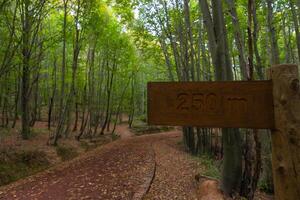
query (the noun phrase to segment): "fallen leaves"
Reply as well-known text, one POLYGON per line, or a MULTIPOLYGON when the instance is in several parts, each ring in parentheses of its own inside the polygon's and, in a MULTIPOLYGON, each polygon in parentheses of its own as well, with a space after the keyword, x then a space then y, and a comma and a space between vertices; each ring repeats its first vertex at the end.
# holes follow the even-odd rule
MULTIPOLYGON (((121 199, 131 199, 135 196, 137 199, 141 199, 150 186, 151 188, 145 199, 194 199, 195 188, 193 184, 194 169, 194 165, 185 153, 175 146, 179 140, 179 132, 169 133, 147 136, 128 138, 107 145, 90 153, 86 156, 75 160, 63 167, 58 167, 48 171, 39 175, 23 181, 19 184, 13 185, 0 190, 0 199, 15 199, 18 197, 23 197, 20 199, 30 199, 34 196, 35 199, 121 199), (151 183, 154 175, 154 170, 156 166, 156 174, 152 186, 151 183), (157 166, 154 165, 156 160, 157 166)), ((127 132, 126 137, 131 134, 127 132)))

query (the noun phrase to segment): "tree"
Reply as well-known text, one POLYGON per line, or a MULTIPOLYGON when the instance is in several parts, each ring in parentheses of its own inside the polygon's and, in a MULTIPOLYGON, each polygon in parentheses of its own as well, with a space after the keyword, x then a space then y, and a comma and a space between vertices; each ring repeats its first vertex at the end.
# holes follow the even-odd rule
POLYGON ((40 1, 34 4, 29 0, 21 0, 21 8, 20 13, 22 25, 22 84, 21 97, 22 125, 22 129, 21 131, 23 139, 28 139, 30 135, 30 123, 29 112, 30 114, 29 102, 31 90, 30 86, 30 82, 32 58, 32 53, 33 45, 35 45, 37 36, 42 20, 44 7, 45 5, 45 1, 40 1), (35 13, 35 15, 32 14, 35 13))
POLYGON ((268 25, 271 48, 271 64, 278 64, 280 63, 279 52, 278 46, 277 39, 276 29, 274 25, 274 19, 273 14, 274 16, 273 5, 273 1, 271 0, 267 0, 267 5, 268 15, 267 20, 268 18, 268 25))

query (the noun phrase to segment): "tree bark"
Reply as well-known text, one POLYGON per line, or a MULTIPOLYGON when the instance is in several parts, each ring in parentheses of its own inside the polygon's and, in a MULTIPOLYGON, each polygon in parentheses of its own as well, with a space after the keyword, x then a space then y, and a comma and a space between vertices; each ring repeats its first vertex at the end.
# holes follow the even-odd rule
POLYGON ((264 78, 263 68, 260 54, 259 53, 258 47, 257 42, 258 44, 258 38, 259 30, 257 16, 256 10, 257 6, 257 1, 255 0, 253 0, 253 24, 254 28, 253 33, 253 45, 256 62, 255 66, 256 68, 257 74, 260 80, 263 80, 264 78))
POLYGON ((50 99, 48 114, 48 130, 51 130, 51 125, 53 109, 55 99, 56 95, 57 83, 57 59, 55 55, 54 62, 53 67, 54 65, 53 74, 53 82, 54 80, 52 95, 50 99))
POLYGON ((290 6, 292 12, 292 16, 295 29, 296 35, 296 41, 298 52, 298 63, 300 60, 300 38, 299 27, 299 23, 296 12, 295 6, 293 0, 289 0, 290 6))
POLYGON ((245 54, 244 40, 242 34, 240 27, 239 19, 237 14, 235 2, 234 0, 226 0, 229 8, 229 13, 230 11, 233 27, 233 29, 236 46, 239 52, 239 61, 241 72, 241 76, 243 80, 246 80, 248 77, 247 66, 245 54))
POLYGON ((22 47, 22 58, 23 62, 22 69, 22 80, 21 101, 21 106, 22 124, 22 128, 21 132, 23 140, 24 139, 29 139, 30 134, 30 130, 29 105, 29 97, 30 75, 30 63, 31 53, 30 49, 31 29, 30 15, 29 13, 30 1, 28 0, 23 0, 22 4, 23 8, 22 19, 22 42, 23 40, 22 47))
POLYGON ((190 51, 187 55, 188 57, 187 62, 191 76, 191 80, 194 81, 195 81, 195 57, 194 42, 193 35, 190 18, 190 10, 189 1, 191 0, 184 0, 184 13, 186 30, 187 34, 186 33, 186 38, 188 38, 186 46, 190 51), (190 66, 189 64, 190 62, 190 66))
POLYGON ((267 0, 268 15, 267 18, 269 31, 271 47, 271 63, 272 65, 277 64, 281 63, 280 62, 279 54, 279 50, 278 46, 277 39, 276 29, 274 25, 274 18, 273 7, 274 3, 273 0, 267 0))

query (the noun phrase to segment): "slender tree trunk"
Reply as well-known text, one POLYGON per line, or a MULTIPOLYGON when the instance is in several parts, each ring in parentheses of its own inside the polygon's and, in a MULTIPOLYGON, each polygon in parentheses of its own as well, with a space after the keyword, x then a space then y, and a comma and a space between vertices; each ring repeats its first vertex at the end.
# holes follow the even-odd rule
MULTIPOLYGON (((14 118, 14 120, 12 126, 12 128, 16 128, 15 127, 18 117, 18 112, 19 104, 20 94, 21 82, 19 77, 17 77, 16 80, 16 87, 15 102, 14 118)), ((19 70, 20 72, 20 69, 19 70)))
POLYGON ((273 0, 267 0, 268 15, 267 18, 269 31, 271 46, 271 63, 272 65, 281 63, 280 62, 279 53, 278 43, 277 42, 276 29, 274 25, 273 7, 274 3, 273 0))
POLYGON ((132 128, 133 120, 134 122, 135 108, 135 103, 134 99, 135 95, 135 89, 134 78, 134 74, 133 77, 131 81, 131 92, 130 109, 131 107, 130 111, 129 120, 128 119, 129 128, 132 128))
MULTIPOLYGON (((256 190, 260 175, 261 169, 261 143, 258 137, 258 130, 247 130, 246 134, 245 157, 245 167, 244 171, 241 191, 241 195, 245 197, 249 200, 253 199, 256 190)), ((250 74, 249 79, 250 81, 254 80, 254 76, 253 71, 254 68, 253 63, 253 54, 252 27, 252 23, 253 17, 252 17, 254 6, 253 0, 248 0, 248 37, 249 59, 248 57, 249 65, 249 70, 250 74)))
POLYGON ((289 35, 287 34, 286 27, 287 29, 286 24, 286 15, 285 15, 282 20, 282 29, 284 42, 285 50, 285 62, 287 63, 291 63, 290 47, 289 39, 289 35))
POLYGON ((82 30, 79 29, 78 25, 79 21, 79 17, 81 10, 81 2, 82 1, 78 0, 77 3, 75 19, 75 25, 74 23, 75 29, 74 44, 73 55, 71 83, 70 91, 63 109, 61 113, 60 119, 57 127, 53 143, 53 145, 57 145, 58 138, 60 137, 62 133, 64 133, 66 137, 68 135, 71 124, 71 117, 72 109, 74 106, 74 100, 76 97, 75 83, 76 79, 77 72, 78 66, 78 62, 80 50, 80 44, 81 38, 80 38, 82 30), (67 124, 65 130, 64 127, 65 121, 67 121, 67 124))
POLYGON ((130 78, 129 80, 125 86, 121 94, 120 101, 119 101, 116 113, 116 120, 115 120, 112 132, 113 135, 115 132, 118 120, 118 118, 120 114, 121 109, 124 99, 127 89, 131 81, 130 78))
MULTIPOLYGON (((182 80, 182 76, 181 65, 182 65, 178 50, 177 44, 175 40, 176 40, 173 35, 174 35, 171 31, 172 28, 171 28, 167 4, 168 3, 164 0, 163 2, 163 6, 166 19, 166 22, 164 23, 160 17, 158 17, 160 23, 162 28, 166 34, 168 38, 170 41, 171 46, 174 58, 176 70, 176 73, 179 81, 182 80), (164 26, 163 25, 163 24, 166 24, 166 27, 164 26)), ((157 15, 159 16, 159 14, 157 15)))
POLYGON ((77 131, 78 122, 79 112, 78 106, 78 102, 76 102, 75 105, 75 119, 74 126, 72 131, 75 132, 77 131))
POLYGON ((54 61, 53 78, 53 82, 54 80, 52 95, 50 99, 48 115, 48 130, 51 130, 52 113, 53 111, 54 102, 56 95, 57 79, 57 59, 55 55, 54 61))
POLYGON ((192 29, 190 19, 190 10, 189 1, 191 0, 184 0, 184 12, 186 31, 187 33, 186 38, 188 38, 186 46, 190 51, 187 55, 188 57, 189 58, 187 63, 189 63, 189 59, 190 61, 190 65, 189 69, 191 76, 191 80, 194 81, 195 79, 195 57, 194 42, 192 29))
POLYGON ((284 44, 285 50, 285 62, 287 63, 291 63, 290 47, 289 38, 289 36, 286 31, 287 27, 286 20, 285 22, 286 18, 286 15, 284 18, 283 16, 282 23, 282 31, 284 44))
POLYGON ((259 53, 258 47, 257 42, 258 44, 258 38, 259 30, 257 16, 256 12, 257 4, 257 0, 253 0, 253 24, 254 28, 253 33, 253 45, 256 62, 255 68, 256 67, 257 74, 260 80, 262 80, 264 79, 263 68, 260 54, 259 53))
POLYGON ((292 13, 293 22, 295 27, 296 37, 296 41, 298 52, 298 63, 300 60, 300 39, 299 26, 299 22, 297 16, 296 10, 295 7, 293 0, 289 0, 290 6, 292 13))
POLYGON ((62 57, 62 62, 61 79, 61 84, 60 109, 60 118, 62 117, 61 115, 63 112, 64 106, 65 88, 65 82, 66 64, 66 33, 67 25, 68 5, 68 1, 70 0, 63 0, 64 6, 64 14, 63 31, 62 29, 63 34, 62 38, 63 42, 62 57))
POLYGON ((228 5, 231 16, 233 27, 234 36, 236 45, 239 52, 239 62, 241 71, 242 79, 245 80, 248 78, 247 67, 245 55, 245 48, 244 41, 240 27, 239 19, 237 13, 236 9, 235 0, 226 0, 228 5))
POLYGON ((33 97, 34 99, 33 104, 33 108, 31 114, 30 128, 31 127, 33 127, 37 119, 38 110, 39 102, 38 103, 39 99, 39 72, 37 72, 36 82, 34 86, 31 86, 35 88, 34 91, 33 97))
POLYGON ((216 59, 217 58, 216 53, 217 45, 216 40, 217 42, 216 38, 213 21, 207 1, 208 0, 199 0, 199 5, 200 5, 203 16, 203 19, 206 30, 207 31, 209 51, 210 51, 213 62, 213 66, 215 67, 215 77, 222 77, 221 73, 217 66, 216 59))
POLYGON ((65 91, 65 85, 66 57, 66 38, 67 20, 68 11, 67 13, 68 4, 68 1, 70 0, 65 0, 63 1, 64 5, 64 20, 62 32, 63 32, 63 39, 62 60, 61 82, 61 88, 59 110, 59 119, 57 127, 55 132, 53 141, 53 145, 57 145, 57 143, 58 139, 63 131, 63 129, 65 122, 65 118, 67 114, 67 103, 69 103, 69 98, 71 98, 71 94, 68 95, 67 99, 65 104, 64 105, 65 91))
MULTIPOLYGON (((105 120, 102 126, 102 128, 100 134, 103 135, 106 127, 109 122, 110 112, 110 105, 112 89, 114 76, 115 71, 114 70, 116 66, 116 55, 114 55, 114 59, 113 68, 110 75, 109 71, 108 70, 107 85, 107 94, 106 111, 105 120)), ((107 68, 108 66, 108 61, 107 63, 107 68)))
POLYGON ((169 79, 170 81, 174 81, 174 78, 172 70, 172 66, 170 58, 168 51, 167 46, 165 43, 165 38, 161 38, 160 40, 159 38, 160 45, 163 52, 167 68, 168 72, 169 79))
POLYGON ((30 130, 29 105, 29 96, 30 74, 30 62, 31 54, 30 50, 31 26, 29 10, 30 5, 30 1, 28 0, 23 0, 23 5, 22 3, 23 8, 22 19, 22 39, 23 43, 22 50, 23 63, 22 67, 22 81, 21 104, 22 124, 22 128, 21 132, 23 140, 24 139, 29 139, 30 134, 30 130))

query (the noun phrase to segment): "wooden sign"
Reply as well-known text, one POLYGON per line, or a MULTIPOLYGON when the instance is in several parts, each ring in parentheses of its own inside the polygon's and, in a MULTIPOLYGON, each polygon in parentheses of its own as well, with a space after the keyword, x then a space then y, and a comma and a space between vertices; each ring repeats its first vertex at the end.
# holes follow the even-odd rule
POLYGON ((274 113, 272 87, 272 81, 264 81, 236 82, 184 82, 162 83, 148 83, 148 124, 153 125, 186 126, 229 128, 274 128, 274 113))

